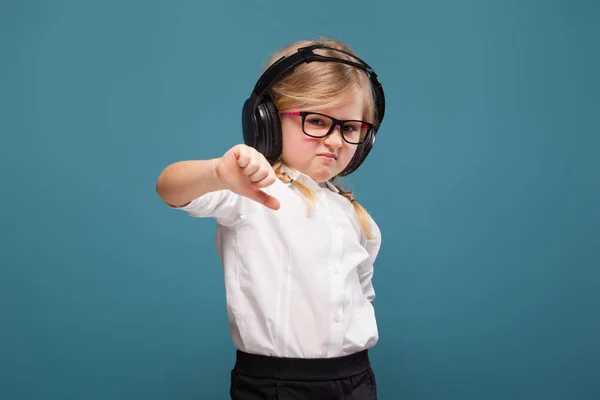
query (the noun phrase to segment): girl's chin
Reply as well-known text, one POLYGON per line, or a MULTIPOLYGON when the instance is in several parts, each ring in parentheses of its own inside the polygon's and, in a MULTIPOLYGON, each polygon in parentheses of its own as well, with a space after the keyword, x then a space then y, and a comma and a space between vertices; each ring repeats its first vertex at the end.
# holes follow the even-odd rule
POLYGON ((319 183, 324 182, 329 180, 335 176, 340 172, 329 167, 327 166, 324 167, 316 168, 309 174, 313 180, 314 180, 319 183))

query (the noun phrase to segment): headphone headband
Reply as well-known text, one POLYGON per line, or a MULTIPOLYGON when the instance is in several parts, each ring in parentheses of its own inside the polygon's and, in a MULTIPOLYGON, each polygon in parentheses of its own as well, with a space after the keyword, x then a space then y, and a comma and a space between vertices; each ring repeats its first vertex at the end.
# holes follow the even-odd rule
POLYGON ((299 48, 296 53, 281 58, 272 64, 261 76, 256 83, 250 96, 244 103, 242 114, 242 124, 244 140, 247 145, 254 147, 266 157, 271 162, 275 161, 281 156, 281 129, 278 111, 268 91, 280 78, 301 63, 320 62, 336 62, 352 66, 361 69, 368 75, 375 95, 376 119, 374 123, 375 128, 368 136, 366 141, 357 148, 355 155, 345 170, 340 175, 347 175, 358 168, 372 148, 377 131, 383 119, 385 111, 385 98, 382 86, 378 80, 377 75, 369 65, 357 56, 342 50, 322 45, 316 44, 299 48), (345 54, 359 62, 355 62, 348 59, 319 55, 312 51, 316 49, 326 49, 345 54))
POLYGON ((371 81, 373 88, 376 92, 377 108, 377 112, 378 122, 374 123, 378 127, 383 119, 385 111, 385 98, 383 94, 382 86, 378 80, 377 75, 371 67, 364 61, 358 57, 345 51, 327 46, 315 44, 314 45, 298 48, 296 53, 286 57, 282 57, 271 65, 261 76, 256 83, 251 96, 259 99, 278 81, 280 77, 284 75, 302 62, 334 62, 346 64, 360 69, 367 73, 371 81), (316 49, 326 49, 345 54, 355 59, 360 62, 355 62, 341 58, 320 55, 313 52, 316 49))

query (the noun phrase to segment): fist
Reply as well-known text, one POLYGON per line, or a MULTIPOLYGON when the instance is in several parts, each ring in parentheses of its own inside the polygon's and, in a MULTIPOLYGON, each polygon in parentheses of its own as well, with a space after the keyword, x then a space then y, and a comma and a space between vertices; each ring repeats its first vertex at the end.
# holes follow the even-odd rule
POLYGON ((272 185, 277 178, 273 169, 264 156, 253 148, 243 144, 239 144, 231 148, 220 158, 216 160, 215 171, 217 178, 225 187, 233 192, 245 197, 249 198, 271 209, 276 210, 281 206, 278 200, 260 189, 272 185))

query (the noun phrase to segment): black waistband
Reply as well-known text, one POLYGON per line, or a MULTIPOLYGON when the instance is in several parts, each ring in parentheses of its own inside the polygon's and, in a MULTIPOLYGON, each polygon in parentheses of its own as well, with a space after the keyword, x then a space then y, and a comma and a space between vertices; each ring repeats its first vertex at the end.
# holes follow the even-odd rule
POLYGON ((244 375, 261 378, 296 380, 327 380, 340 379, 361 373, 370 368, 370 363, 367 349, 360 352, 350 355, 332 358, 285 358, 251 354, 237 350, 236 354, 236 361, 235 370, 244 375))

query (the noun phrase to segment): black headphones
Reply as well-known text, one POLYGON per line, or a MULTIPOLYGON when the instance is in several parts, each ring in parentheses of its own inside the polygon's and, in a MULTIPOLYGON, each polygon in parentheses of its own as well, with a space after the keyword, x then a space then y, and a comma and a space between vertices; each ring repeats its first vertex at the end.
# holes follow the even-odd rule
POLYGON ((382 86, 379 82, 375 73, 371 67, 362 60, 354 55, 341 50, 321 45, 313 45, 299 48, 297 52, 290 56, 279 59, 262 74, 255 86, 250 96, 244 103, 242 113, 242 124, 243 136, 245 144, 254 148, 265 156, 269 162, 275 162, 280 157, 282 150, 282 136, 280 119, 278 110, 271 97, 269 90, 280 77, 301 63, 318 61, 323 62, 335 62, 342 63, 356 67, 366 72, 371 81, 375 96, 375 104, 377 112, 377 120, 373 128, 368 134, 365 141, 359 145, 354 156, 347 167, 338 175, 345 176, 356 170, 366 158, 373 146, 377 131, 383 119, 385 110, 385 99, 382 86), (314 53, 313 49, 328 49, 346 54, 360 62, 355 62, 340 58, 319 55, 314 53))

